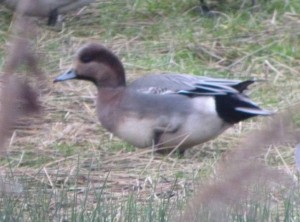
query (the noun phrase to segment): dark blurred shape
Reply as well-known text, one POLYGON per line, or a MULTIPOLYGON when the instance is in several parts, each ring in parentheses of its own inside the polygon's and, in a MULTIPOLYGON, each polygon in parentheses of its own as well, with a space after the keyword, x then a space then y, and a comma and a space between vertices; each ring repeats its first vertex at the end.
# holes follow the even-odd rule
POLYGON ((1 79, 2 84, 1 91, 0 101, 1 101, 0 129, 0 149, 5 151, 5 142, 7 138, 11 136, 12 132, 17 125, 20 117, 29 115, 38 112, 40 109, 40 105, 38 101, 38 93, 33 89, 25 82, 16 76, 15 75, 5 74, 1 79))
MULTIPOLYGON (((30 4, 25 3, 27 4, 27 5, 26 9, 22 11, 25 15, 29 16, 44 17, 48 18, 48 25, 54 26, 55 25, 57 21, 58 15, 67 13, 68 12, 74 10, 79 9, 82 7, 95 1, 96 0, 32 0, 30 4)), ((9 8, 13 10, 15 10, 23 4, 27 0, 2 0, 0 3, 4 4, 5 5, 9 8)))
POLYGON ((45 83, 45 78, 42 71, 39 69, 37 57, 34 52, 34 50, 30 41, 35 38, 35 26, 28 18, 23 16, 28 6, 32 4, 35 0, 22 0, 22 4, 18 5, 17 10, 18 12, 14 19, 10 42, 6 51, 6 57, 3 70, 3 75, 1 76, 0 113, 0 152, 4 152, 6 147, 6 141, 11 136, 13 131, 17 126, 20 118, 29 116, 41 110, 41 107, 38 98, 38 90, 34 89, 29 83, 29 77, 31 78, 31 82, 45 83), (28 75, 21 77, 16 74, 19 67, 24 65, 27 67, 28 72, 25 74, 34 74, 30 76, 28 75))
MULTIPOLYGON (((213 16, 216 14, 213 11, 213 9, 216 7, 209 5, 208 5, 206 0, 199 0, 200 2, 200 10, 203 15, 209 16, 213 16)), ((253 6, 257 5, 256 4, 256 0, 251 0, 252 7, 253 6)), ((227 1, 225 0, 219 0, 217 1, 224 4, 227 1)), ((245 1, 241 4, 243 4, 248 0, 242 0, 245 1)))

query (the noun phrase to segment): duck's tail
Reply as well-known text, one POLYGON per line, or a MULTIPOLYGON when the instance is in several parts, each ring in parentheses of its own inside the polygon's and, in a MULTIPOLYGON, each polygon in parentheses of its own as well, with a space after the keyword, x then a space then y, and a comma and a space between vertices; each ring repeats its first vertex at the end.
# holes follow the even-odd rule
POLYGON ((225 121, 232 124, 257 116, 268 116, 274 114, 274 112, 260 108, 260 107, 246 96, 240 93, 236 94, 229 94, 225 96, 217 96, 215 97, 216 103, 216 107, 218 115, 225 121))
POLYGON ((190 90, 181 90, 176 92, 179 94, 184 95, 192 98, 202 96, 210 96, 214 97, 216 104, 216 110, 220 118, 221 118, 226 122, 233 124, 247 119, 256 116, 267 116, 275 113, 261 108, 259 106, 249 99, 247 95, 242 93, 247 89, 249 85, 261 80, 254 80, 239 81, 233 80, 211 79, 206 79, 196 84, 195 83, 195 88, 190 90))

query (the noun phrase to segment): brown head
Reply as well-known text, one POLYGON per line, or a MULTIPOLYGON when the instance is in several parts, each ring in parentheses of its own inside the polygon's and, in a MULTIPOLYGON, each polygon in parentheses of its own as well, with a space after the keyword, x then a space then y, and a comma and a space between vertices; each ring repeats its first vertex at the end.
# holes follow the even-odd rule
POLYGON ((53 82, 63 81, 71 79, 75 79, 91 81, 98 87, 106 87, 113 88, 126 85, 125 74, 124 68, 121 62, 116 55, 102 45, 95 43, 89 43, 83 47, 78 51, 75 64, 73 68, 65 73, 57 77, 53 82))

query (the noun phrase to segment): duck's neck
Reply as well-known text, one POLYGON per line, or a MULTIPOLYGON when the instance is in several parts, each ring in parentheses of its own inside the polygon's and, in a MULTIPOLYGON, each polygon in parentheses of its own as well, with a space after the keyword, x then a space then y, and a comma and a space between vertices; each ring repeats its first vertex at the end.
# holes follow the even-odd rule
POLYGON ((125 73, 122 67, 103 67, 102 70, 102 76, 104 76, 107 78, 100 78, 96 76, 93 80, 91 80, 97 87, 98 89, 107 88, 115 88, 124 87, 126 86, 126 82, 125 73))
POLYGON ((99 87, 98 90, 98 97, 97 101, 99 105, 103 106, 103 105, 107 106, 108 105, 112 105, 118 102, 121 98, 125 89, 125 84, 124 86, 112 87, 99 87))
POLYGON ((103 126, 110 131, 114 131, 115 128, 118 122, 120 117, 118 114, 118 105, 122 99, 122 98, 124 94, 125 87, 109 88, 111 87, 104 87, 102 88, 98 88, 97 105, 97 109, 98 117, 103 126))

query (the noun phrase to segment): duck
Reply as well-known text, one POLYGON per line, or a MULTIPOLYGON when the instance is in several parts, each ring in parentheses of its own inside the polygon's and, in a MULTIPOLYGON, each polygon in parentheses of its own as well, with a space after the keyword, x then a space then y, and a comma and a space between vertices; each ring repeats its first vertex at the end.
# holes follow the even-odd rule
POLYGON ((227 129, 237 123, 256 116, 270 116, 273 112, 261 108, 248 97, 244 92, 255 80, 248 80, 244 81, 204 77, 175 73, 153 73, 139 78, 127 85, 124 66, 121 61, 111 50, 96 42, 92 42, 85 45, 78 50, 73 67, 54 79, 54 83, 69 80, 83 80, 93 83, 97 89, 96 109, 98 118, 104 128, 121 139, 138 148, 153 148, 160 153, 167 153, 176 151, 181 154, 191 147, 206 142, 215 138, 227 129))
MULTIPOLYGON (((49 26, 53 26, 57 23, 58 15, 67 13, 67 12, 78 9, 82 7, 95 1, 96 0, 29 0, 26 2, 22 0, 26 5, 21 5, 26 8, 24 14, 28 16, 45 17, 49 18, 47 23, 49 26)), ((0 3, 13 10, 15 10, 20 6, 18 6, 21 1, 21 0, 2 0, 0 3)))
MULTIPOLYGON (((213 11, 213 8, 208 6, 207 1, 205 0, 199 0, 200 2, 200 9, 201 13, 203 13, 205 15, 211 16, 215 15, 213 11)), ((253 8, 256 4, 256 0, 251 0, 251 5, 253 8)), ((243 5, 245 4, 245 0, 244 1, 242 4, 243 5)), ((222 3, 221 0, 220 3, 222 3)))

